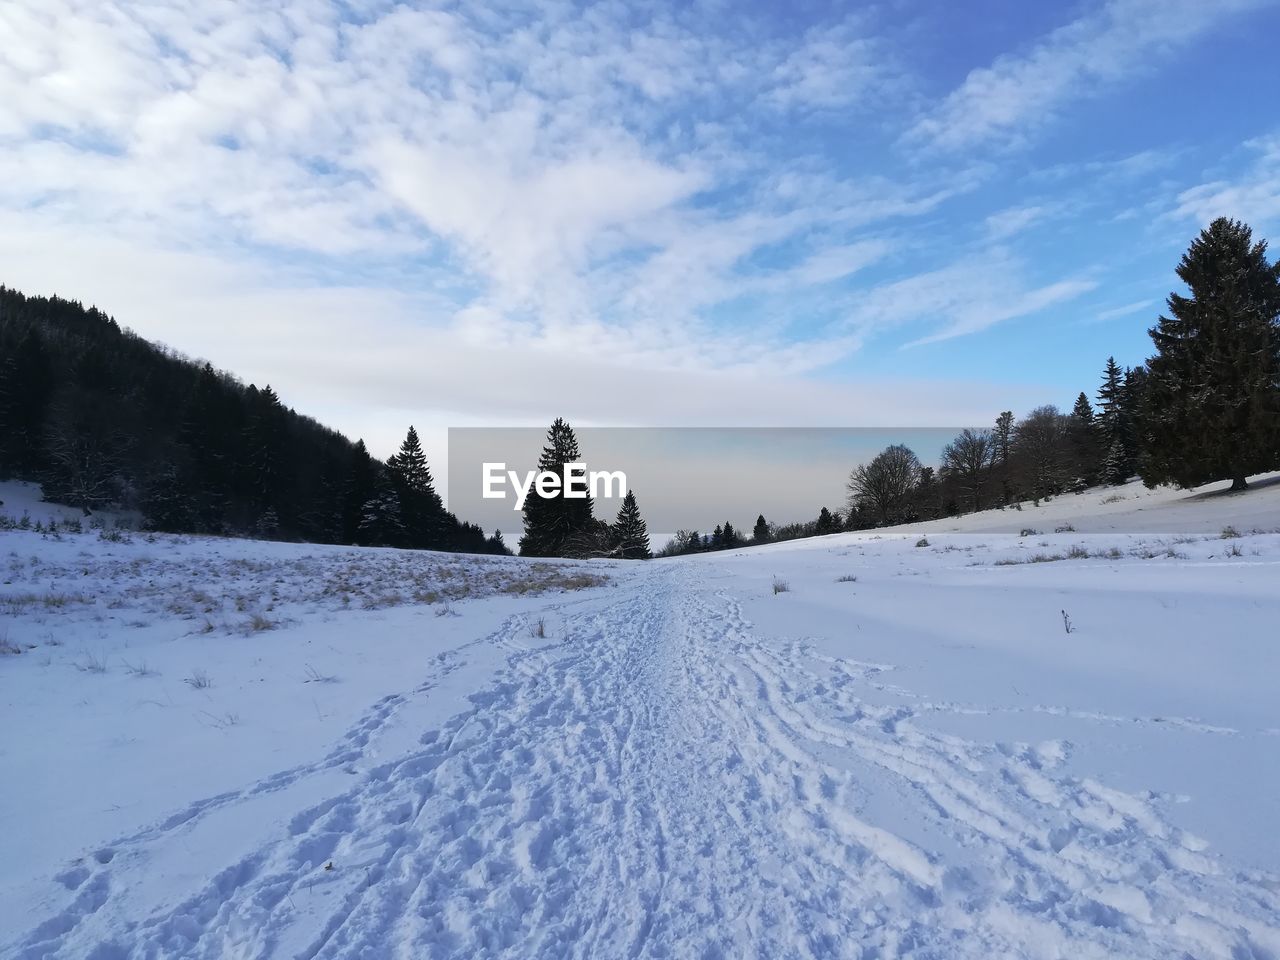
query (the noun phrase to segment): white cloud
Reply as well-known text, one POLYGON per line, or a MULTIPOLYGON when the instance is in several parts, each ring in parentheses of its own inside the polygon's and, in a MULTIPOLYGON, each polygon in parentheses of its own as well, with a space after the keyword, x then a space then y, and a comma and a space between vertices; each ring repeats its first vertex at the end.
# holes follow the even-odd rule
POLYGON ((1021 263, 999 248, 989 248, 940 268, 881 285, 859 296, 847 322, 864 339, 910 325, 931 324, 935 328, 905 345, 916 346, 981 332, 1001 322, 1030 315, 1072 299, 1097 287, 1095 280, 1079 277, 1038 284, 1028 281, 1021 263))
POLYGON ((1198 185, 1178 194, 1174 214, 1194 220, 1202 226, 1221 216, 1242 220, 1257 228, 1280 221, 1280 134, 1248 142, 1245 146, 1256 154, 1254 162, 1235 180, 1222 179, 1198 185))
MULTIPOLYGON (((835 22, 792 38, 772 37, 742 17, 728 28, 713 11, 648 12, 643 21, 610 4, 571 6, 535 0, 495 12, 481 6, 433 10, 372 1, 346 22, 343 4, 303 0, 278 8, 242 1, 192 6, 177 0, 113 8, 84 0, 16 0, 0 10, 0 44, 13 53, 0 62, 0 204, 13 212, 40 206, 42 223, 97 231, 153 249, 175 247, 256 252, 260 259, 309 257, 336 279, 371 266, 398 275, 398 289, 433 288, 452 304, 445 321, 475 343, 534 343, 574 351, 635 351, 639 361, 677 350, 711 365, 730 355, 698 314, 740 295, 742 261, 775 243, 794 243, 813 263, 790 277, 792 285, 827 283, 869 224, 930 210, 958 188, 867 180, 851 184, 795 155, 806 181, 775 192, 771 182, 787 160, 763 153, 749 137, 784 111, 845 109, 893 85, 882 46, 860 19, 835 22)), ((751 339, 746 315, 733 347, 751 339)))
MULTIPOLYGON (((891 394, 903 422, 902 391, 814 385, 801 379, 887 331, 931 325, 924 340, 958 336, 1062 302, 1090 287, 1084 278, 1028 278, 1022 265, 999 253, 956 251, 951 266, 873 286, 879 271, 902 265, 904 225, 977 188, 990 171, 962 163, 877 175, 861 144, 849 117, 891 113, 908 83, 866 18, 846 19, 787 37, 694 5, 669 12, 536 0, 495 9, 480 4, 428 9, 372 0, 353 5, 307 0, 276 6, 239 0, 111 5, 88 0, 9 0, 0 14, 0 246, 7 284, 98 301, 139 331, 280 389, 289 401, 379 445, 393 443, 407 420, 571 416, 661 422, 766 422, 849 422, 849 412, 891 394)), ((1026 69, 1001 60, 993 73, 1056 104, 1070 85, 1041 61, 1111 50, 1106 29, 1086 25, 1055 36, 1026 69)), ((991 215, 987 240, 1008 236, 1052 212, 1048 204, 1021 205, 991 215)), ((953 391, 919 389, 922 422, 957 415, 953 391)), ((971 384, 974 420, 1008 403, 971 384)), ((981 135, 1003 135, 1018 125, 1016 110, 981 135)))
POLYGON ((11 282, 26 290, 74 295, 79 286, 91 287, 121 323, 258 384, 271 383, 286 403, 355 437, 363 437, 378 456, 393 453, 409 423, 417 424, 437 463, 443 455, 444 427, 482 424, 543 425, 558 414, 583 424, 820 426, 879 425, 888 408, 899 426, 986 421, 1010 403, 1034 403, 1038 396, 1032 386, 1013 388, 966 381, 822 383, 796 376, 790 369, 807 370, 832 359, 814 342, 783 348, 771 369, 672 365, 664 354, 652 352, 649 364, 619 359, 608 351, 567 351, 536 343, 517 351, 470 339, 465 330, 423 322, 423 317, 448 317, 449 304, 366 286, 317 286, 298 276, 200 254, 145 249, 133 243, 41 226, 22 216, 0 215, 0 254, 11 282), (42 254, 56 245, 64 254, 59 260, 42 254), (814 351, 797 360, 791 351, 814 351))
POLYGON ((1066 104, 1139 73, 1189 43, 1234 13, 1262 6, 1272 0, 1105 0, 1084 16, 1051 32, 1024 53, 1000 55, 990 66, 975 69, 944 100, 917 121, 907 139, 946 150, 959 150, 987 143, 1006 145, 1022 142, 1066 104))
POLYGON ((1153 311, 1158 309, 1158 301, 1150 298, 1099 311, 1093 315, 1089 322, 1100 323, 1146 311, 1153 311))
POLYGON ((1026 229, 1033 224, 1046 218, 1052 211, 1051 207, 1041 204, 1007 208, 990 215, 983 221, 988 238, 993 241, 1006 239, 1026 229))

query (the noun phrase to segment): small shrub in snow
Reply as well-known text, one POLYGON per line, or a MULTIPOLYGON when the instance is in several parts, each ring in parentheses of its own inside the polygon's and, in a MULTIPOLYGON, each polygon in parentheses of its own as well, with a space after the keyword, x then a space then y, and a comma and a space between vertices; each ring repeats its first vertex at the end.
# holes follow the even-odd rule
POLYGON ((16 655, 22 653, 22 648, 10 639, 7 629, 3 634, 0 634, 0 655, 16 655))
POLYGON ((780 593, 789 592, 790 590, 789 582, 781 579, 775 578, 772 583, 773 594, 776 595, 780 593))
POLYGON ((1229 526, 1224 527, 1221 533, 1221 539, 1234 539, 1239 538, 1240 534, 1233 526, 1227 525, 1229 526))
POLYGON ((1074 526, 1068 522, 1055 527, 1055 533, 1062 533, 1075 532, 1074 526))
POLYGON ((1109 504, 1119 502, 1124 500, 1127 498, 1122 494, 1117 493, 1102 499, 1101 504, 1109 504))
POLYGON ((1087 549, 1080 545, 1072 545, 1069 550, 1067 555, 1069 559, 1084 559, 1092 556, 1087 549))
POLYGON ((306 676, 303 683, 322 683, 327 684, 337 682, 337 677, 332 675, 325 675, 321 674, 312 666, 308 664, 305 667, 306 676))
POLYGON ((1065 632, 1069 635, 1074 631, 1074 627, 1068 614, 1064 608, 1061 612, 1065 632))
POLYGON ((91 652, 86 652, 76 664, 77 669, 87 673, 104 674, 107 672, 107 664, 104 656, 100 654, 95 654, 91 652))
POLYGON ((844 575, 837 577, 835 582, 840 583, 850 583, 857 582, 857 576, 853 575, 844 575))
POLYGON ((541 639, 546 637, 545 620, 540 616, 534 623, 531 629, 531 635, 535 638, 541 639))
POLYGON ((930 545, 927 537, 922 537, 916 542, 915 547, 918 548, 928 547, 930 545))
POLYGON ((133 664, 127 661, 122 661, 124 667, 127 673, 138 678, 144 678, 158 676, 157 672, 150 668, 144 661, 137 664, 133 664))
POLYGON ((1225 553, 1226 556, 1235 557, 1239 557, 1243 555, 1243 552, 1238 544, 1231 544, 1225 553))
POLYGON ((183 679, 186 683, 195 689, 201 690, 210 688, 212 685, 212 681, 207 672, 201 669, 194 669, 191 676, 183 679))
POLYGON ((1033 528, 1023 528, 1020 533, 1021 537, 1035 536, 1039 536, 1039 531, 1033 528))

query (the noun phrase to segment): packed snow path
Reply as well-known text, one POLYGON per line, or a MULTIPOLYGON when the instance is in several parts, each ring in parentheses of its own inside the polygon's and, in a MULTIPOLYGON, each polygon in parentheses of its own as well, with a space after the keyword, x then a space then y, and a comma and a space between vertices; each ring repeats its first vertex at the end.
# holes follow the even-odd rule
POLYGON ((889 686, 889 668, 820 654, 803 640, 760 636, 705 568, 653 564, 606 597, 562 603, 548 639, 530 647, 530 619, 516 616, 476 643, 504 650, 508 666, 442 728, 425 732, 414 749, 386 763, 365 750, 380 725, 455 669, 469 648, 438 658, 412 691, 379 701, 326 759, 196 804, 102 850, 57 878, 66 888, 61 907, 3 949, 15 957, 299 957, 303 958, 564 957, 1273 957, 1280 954, 1280 884, 1274 876, 1230 873, 1201 851, 1202 843, 1167 824, 1147 799, 1064 774, 1052 745, 1017 750, 925 731, 911 705, 877 706, 866 694, 889 686), (280 820, 263 846, 237 862, 209 863, 207 886, 158 900, 140 894, 138 877, 163 878, 164 864, 194 848, 205 822, 339 767, 351 787, 280 820))

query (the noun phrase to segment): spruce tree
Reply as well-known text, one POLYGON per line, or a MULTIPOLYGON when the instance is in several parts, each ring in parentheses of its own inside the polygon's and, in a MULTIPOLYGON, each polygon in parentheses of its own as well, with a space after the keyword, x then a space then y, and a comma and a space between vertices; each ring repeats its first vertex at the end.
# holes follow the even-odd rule
POLYGON ((357 542, 363 545, 384 546, 406 546, 406 532, 399 495, 394 484, 384 472, 376 479, 373 494, 363 507, 360 521, 357 528, 357 542))
POLYGON ((600 545, 592 545, 597 529, 591 498, 568 498, 564 496, 565 464, 582 462, 576 437, 568 423, 558 417, 548 431, 546 443, 539 459, 538 471, 553 473, 560 477, 560 486, 553 494, 543 497, 535 489, 531 490, 524 507, 524 533, 519 543, 521 556, 557 557, 590 555, 600 545))
POLYGON ((42 337, 35 329, 29 329, 17 343, 12 354, 0 361, 0 480, 12 475, 32 476, 44 466, 44 434, 54 383, 52 364, 42 337))
POLYGON ((837 523, 830 510, 825 506, 821 508, 815 527, 815 533, 818 535, 823 535, 835 532, 837 529, 837 523))
POLYGON ((175 533, 191 532, 195 523, 195 515, 192 505, 189 487, 177 466, 170 464, 153 475, 147 482, 141 504, 147 530, 175 533))
POLYGON ((1149 486, 1169 482, 1188 488, 1218 479, 1231 478, 1233 491, 1246 489, 1248 475, 1274 468, 1280 461, 1280 265, 1267 260, 1265 241, 1253 242, 1251 228, 1240 222, 1220 217, 1198 235, 1182 258, 1176 272, 1191 295, 1171 294, 1167 301, 1169 316, 1161 316, 1149 332, 1157 352, 1148 362, 1143 409, 1142 480, 1149 486))
POLYGON ((1126 459, 1128 464, 1127 476, 1137 472, 1141 449, 1141 440, 1144 428, 1142 411, 1146 394, 1146 368, 1140 364, 1138 367, 1126 369, 1121 401, 1122 416, 1125 427, 1123 439, 1126 459))
POLYGON ((1085 486, 1092 486, 1097 483, 1101 468, 1096 418, 1088 397, 1084 392, 1080 392, 1070 416, 1070 438, 1076 462, 1076 470, 1081 482, 1085 486))
POLYGON ((1133 464, 1127 456, 1132 449, 1131 433, 1125 405, 1125 390, 1124 375, 1113 357, 1109 357, 1104 371, 1102 384, 1097 393, 1100 409, 1097 419, 1099 443, 1103 452, 1102 479, 1109 484, 1120 484, 1125 482, 1132 473, 1133 464))
POLYGON ((637 502, 633 492, 629 490, 624 498, 612 529, 613 539, 618 555, 625 559, 650 559, 652 555, 646 525, 639 512, 637 502))
POLYGON ((243 439, 243 456, 237 459, 240 485, 254 512, 253 522, 256 527, 260 516, 269 510, 276 511, 282 504, 284 461, 284 410, 275 392, 269 384, 260 390, 251 385, 249 389, 247 409, 248 417, 243 439))
POLYGON ((356 543, 360 524, 364 514, 364 507, 374 496, 377 477, 376 466, 361 438, 352 451, 342 492, 341 521, 341 541, 347 543, 356 543))
POLYGON ((759 514, 754 526, 752 536, 752 541, 758 544, 767 543, 770 539, 770 532, 768 524, 763 515, 759 514))
POLYGON ((1012 499, 1013 487, 1012 470, 1010 464, 1010 458, 1012 447, 1014 418, 1012 411, 1004 411, 998 417, 992 432, 993 452, 992 471, 996 486, 999 492, 998 496, 1001 503, 1008 503, 1012 499))
POLYGON ((398 452, 387 461, 387 468, 399 498, 406 545, 419 548, 443 549, 448 546, 449 532, 443 503, 434 487, 434 480, 415 428, 411 425, 398 452))

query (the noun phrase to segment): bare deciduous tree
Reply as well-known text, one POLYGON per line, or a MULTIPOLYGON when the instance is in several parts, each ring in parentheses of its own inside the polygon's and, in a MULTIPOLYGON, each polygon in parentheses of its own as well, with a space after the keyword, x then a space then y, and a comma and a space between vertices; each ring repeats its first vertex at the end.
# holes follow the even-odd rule
POLYGON ((882 524, 887 524, 899 518, 903 507, 919 480, 921 465, 916 455, 903 444, 888 447, 869 462, 858 467, 851 473, 848 484, 851 508, 869 509, 879 517, 882 524))
POLYGON ((943 449, 942 462, 944 471, 969 498, 971 509, 975 511, 982 509, 984 491, 991 477, 991 471, 996 455, 996 443, 991 431, 966 429, 943 449))

